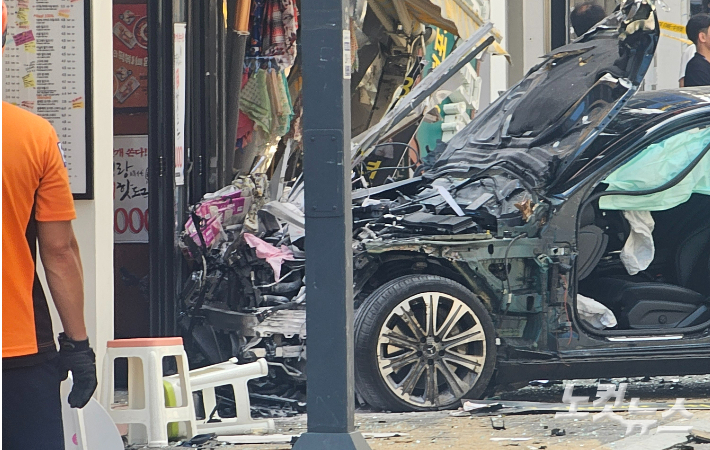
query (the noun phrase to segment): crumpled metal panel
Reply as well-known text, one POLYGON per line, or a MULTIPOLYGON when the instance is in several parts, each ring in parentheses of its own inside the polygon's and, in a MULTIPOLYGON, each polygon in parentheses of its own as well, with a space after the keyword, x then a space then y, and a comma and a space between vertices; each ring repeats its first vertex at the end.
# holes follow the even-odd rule
MULTIPOLYGON (((253 327, 257 337, 268 337, 277 334, 284 335, 287 339, 297 335, 302 338, 306 337, 306 310, 279 310, 270 315, 259 324, 253 327)), ((267 311, 269 308, 265 308, 267 311)))
POLYGON ((425 177, 437 177, 444 173, 459 172, 486 167, 491 164, 515 170, 519 175, 527 175, 531 184, 544 187, 554 180, 558 169, 563 169, 579 157, 590 158, 594 156, 585 152, 623 106, 636 92, 652 60, 660 34, 654 5, 651 0, 626 0, 620 9, 576 41, 556 50, 530 71, 522 81, 479 115, 452 139, 433 170, 425 177))

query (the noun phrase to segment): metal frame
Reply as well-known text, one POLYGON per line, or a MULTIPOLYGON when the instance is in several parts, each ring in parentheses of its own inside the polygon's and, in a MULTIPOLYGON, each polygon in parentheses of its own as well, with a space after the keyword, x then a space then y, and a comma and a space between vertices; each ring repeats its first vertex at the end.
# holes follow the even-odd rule
POLYGON ((151 212, 151 226, 149 231, 150 283, 150 335, 155 336, 176 335, 176 269, 178 262, 175 243, 176 201, 177 196, 174 173, 174 146, 173 23, 179 20, 183 3, 179 0, 156 0, 148 2, 147 9, 149 36, 148 52, 150 60, 148 75, 150 88, 148 102, 149 122, 148 126, 149 158, 149 208, 151 212))
POLYGON ((85 178, 86 188, 84 193, 73 193, 74 200, 94 200, 94 179, 93 181, 94 169, 93 108, 93 78, 91 34, 91 0, 85 0, 84 7, 84 33, 85 75, 84 83, 85 111, 85 140, 86 138, 85 157, 86 171, 85 178))

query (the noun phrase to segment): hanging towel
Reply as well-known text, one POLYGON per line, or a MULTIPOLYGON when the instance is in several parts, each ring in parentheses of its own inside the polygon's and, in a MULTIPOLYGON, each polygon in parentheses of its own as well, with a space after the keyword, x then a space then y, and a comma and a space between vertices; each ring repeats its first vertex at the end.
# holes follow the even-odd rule
POLYGON ((272 115, 270 103, 270 99, 267 86, 267 78, 266 71, 262 70, 257 70, 257 72, 251 77, 242 90, 240 101, 240 110, 244 112, 250 119, 254 121, 257 127, 262 129, 268 136, 271 132, 272 122, 272 115))
POLYGON ((278 129, 279 136, 284 136, 290 131, 290 127, 293 116, 293 109, 285 75, 284 75, 283 71, 279 71, 278 76, 278 88, 280 99, 282 103, 282 108, 283 112, 279 117, 279 131, 278 129))
MULTIPOLYGON (((238 140, 241 140, 241 145, 237 146, 241 148, 249 142, 254 129, 255 123, 244 112, 240 110, 238 118, 237 135, 236 135, 238 140)), ((243 90, 249 79, 249 74, 244 72, 241 86, 242 90, 243 90)))

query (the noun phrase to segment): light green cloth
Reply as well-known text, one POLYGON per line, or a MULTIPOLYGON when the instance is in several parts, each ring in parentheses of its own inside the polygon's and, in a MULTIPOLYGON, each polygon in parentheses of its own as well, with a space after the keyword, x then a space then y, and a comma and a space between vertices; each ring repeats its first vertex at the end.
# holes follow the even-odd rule
POLYGON ((271 105, 267 85, 266 71, 262 70, 258 70, 254 75, 252 75, 242 89, 240 96, 240 109, 260 128, 267 134, 271 134, 272 122, 272 118, 271 105))
MULTIPOLYGON (((689 165, 710 142, 710 128, 698 129, 697 128, 676 135, 656 144, 651 145, 630 161, 611 174, 604 182, 609 184, 608 191, 625 191, 632 192, 656 188, 671 180, 689 165)), ((604 210, 649 211, 661 211, 670 209, 687 201, 693 193, 710 195, 710 154, 707 154, 700 162, 680 183, 666 190, 652 195, 636 196, 613 195, 600 198, 599 207, 604 210)))

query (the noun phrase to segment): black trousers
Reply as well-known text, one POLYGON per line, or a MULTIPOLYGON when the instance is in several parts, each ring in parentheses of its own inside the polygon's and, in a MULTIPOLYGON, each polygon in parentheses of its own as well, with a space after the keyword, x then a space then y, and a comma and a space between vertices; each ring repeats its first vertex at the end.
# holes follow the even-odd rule
POLYGON ((2 448, 10 450, 65 450, 60 395, 60 384, 62 375, 59 366, 59 358, 55 357, 30 367, 6 368, 3 363, 2 378, 2 448))

